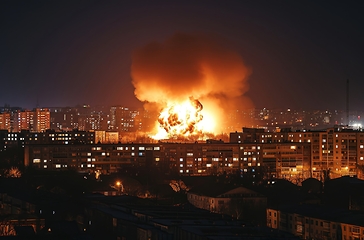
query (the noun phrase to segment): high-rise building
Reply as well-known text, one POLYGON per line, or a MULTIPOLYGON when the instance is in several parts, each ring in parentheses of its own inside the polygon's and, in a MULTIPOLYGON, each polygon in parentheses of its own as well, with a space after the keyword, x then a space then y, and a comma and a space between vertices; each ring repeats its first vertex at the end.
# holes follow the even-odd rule
POLYGON ((7 112, 3 112, 5 113, 0 113, 0 130, 6 130, 10 131, 11 129, 11 114, 7 112))
POLYGON ((109 118, 110 126, 109 125, 110 130, 113 130, 121 132, 134 132, 138 130, 139 126, 136 125, 135 121, 138 115, 139 115, 139 111, 135 110, 132 110, 126 107, 116 106, 114 106, 110 108, 110 114, 109 118))
POLYGON ((37 108, 34 110, 34 114, 33 125, 34 123, 33 131, 36 132, 43 132, 49 129, 50 129, 50 113, 49 109, 43 108, 37 108))
POLYGON ((33 131, 34 129, 34 121, 33 116, 34 118, 34 112, 32 111, 27 110, 23 111, 18 110, 14 115, 13 131, 15 132, 19 132, 22 130, 28 130, 33 131))

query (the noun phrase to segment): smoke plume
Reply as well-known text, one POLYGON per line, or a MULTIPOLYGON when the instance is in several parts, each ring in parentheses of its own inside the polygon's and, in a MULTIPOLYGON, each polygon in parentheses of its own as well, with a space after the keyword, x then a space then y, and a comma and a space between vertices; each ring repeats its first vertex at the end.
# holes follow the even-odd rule
POLYGON ((161 108, 166 107, 170 101, 178 102, 183 101, 192 97, 198 100, 203 105, 203 109, 214 113, 213 116, 204 116, 204 118, 209 117, 213 117, 217 119, 218 123, 215 129, 216 133, 221 133, 223 127, 223 116, 232 110, 251 107, 251 101, 242 95, 248 90, 247 78, 250 73, 250 69, 246 67, 240 55, 228 47, 224 41, 206 35, 190 34, 183 34, 179 33, 174 35, 162 43, 154 42, 150 43, 134 52, 132 56, 132 62, 131 73, 136 97, 140 100, 147 103, 155 103, 161 108))

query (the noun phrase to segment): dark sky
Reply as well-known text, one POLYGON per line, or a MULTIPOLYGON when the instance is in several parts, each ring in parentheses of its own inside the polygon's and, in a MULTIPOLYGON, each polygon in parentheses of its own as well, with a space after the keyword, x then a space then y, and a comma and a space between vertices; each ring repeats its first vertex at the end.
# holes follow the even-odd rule
POLYGON ((31 1, 1 0, 0 5, 0 76, 1 82, 0 105, 6 104, 29 108, 35 107, 38 100, 40 106, 73 106, 86 103, 92 105, 121 105, 133 107, 142 106, 135 97, 130 75, 131 57, 133 51, 153 41, 162 42, 175 33, 200 33, 222 36, 241 55, 247 65, 253 70, 249 78, 250 89, 247 93, 257 108, 338 109, 345 110, 346 90, 346 80, 350 79, 350 109, 363 110, 364 93, 364 16, 361 1, 254 1, 211 1, 97 1, 93 0, 81 1, 31 1))

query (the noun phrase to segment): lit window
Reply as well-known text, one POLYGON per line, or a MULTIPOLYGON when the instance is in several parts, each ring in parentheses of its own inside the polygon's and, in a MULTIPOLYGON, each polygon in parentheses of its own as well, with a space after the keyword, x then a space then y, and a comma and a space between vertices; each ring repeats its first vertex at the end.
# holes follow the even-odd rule
POLYGON ((139 150, 145 150, 145 147, 139 147, 139 150))
POLYGON ((56 164, 55 167, 57 168, 61 168, 61 164, 56 164))
POLYGON ((40 163, 40 159, 33 159, 33 163, 40 163))
POLYGON ((160 147, 154 147, 154 150, 160 150, 160 147))

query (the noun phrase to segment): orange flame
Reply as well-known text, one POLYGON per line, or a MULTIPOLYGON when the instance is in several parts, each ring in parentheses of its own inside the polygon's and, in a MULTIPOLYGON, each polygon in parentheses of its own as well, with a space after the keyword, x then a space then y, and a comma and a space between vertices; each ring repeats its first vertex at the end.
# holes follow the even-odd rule
POLYGON ((251 71, 244 63, 240 55, 231 49, 223 40, 204 35, 176 34, 162 43, 153 42, 133 52, 131 73, 136 97, 145 103, 146 107, 158 112, 159 116, 152 134, 155 139, 190 137, 202 139, 205 134, 211 133, 216 134, 223 133, 227 126, 227 114, 238 107, 247 107, 252 105, 249 99, 242 95, 250 88, 246 80, 251 71))
POLYGON ((197 128, 196 124, 200 122, 203 118, 201 111, 203 108, 202 104, 196 99, 190 96, 190 99, 181 103, 182 104, 174 103, 169 103, 169 105, 161 111, 158 121, 163 129, 171 136, 178 135, 182 135, 184 136, 192 134, 196 134, 201 133, 201 130, 197 128))

